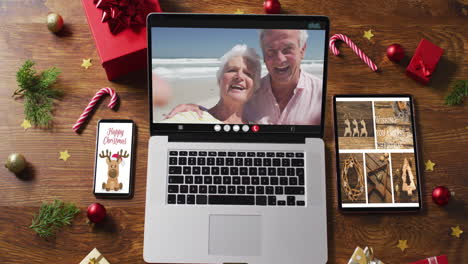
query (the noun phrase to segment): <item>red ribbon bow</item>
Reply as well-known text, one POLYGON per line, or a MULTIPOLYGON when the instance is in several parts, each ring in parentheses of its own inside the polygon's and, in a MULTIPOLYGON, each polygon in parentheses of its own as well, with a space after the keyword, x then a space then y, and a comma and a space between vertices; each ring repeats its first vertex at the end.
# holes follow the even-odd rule
POLYGON ((129 27, 136 31, 145 26, 145 19, 147 15, 151 12, 155 10, 154 6, 148 1, 144 0, 94 0, 94 4, 96 4, 96 8, 102 9, 103 11, 101 22, 103 23, 107 22, 110 30, 113 35, 115 35, 119 33, 123 30, 129 27))
POLYGON ((432 70, 425 64, 423 58, 419 56, 417 59, 417 63, 415 67, 416 72, 417 71, 421 71, 424 76, 427 77, 431 76, 432 74, 432 70))

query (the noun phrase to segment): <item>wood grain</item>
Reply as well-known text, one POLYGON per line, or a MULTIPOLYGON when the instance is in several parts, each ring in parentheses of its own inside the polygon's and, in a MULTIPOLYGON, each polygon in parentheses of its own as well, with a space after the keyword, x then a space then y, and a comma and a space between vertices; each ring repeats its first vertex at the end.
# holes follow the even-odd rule
MULTIPOLYGON (((329 56, 325 133, 327 177, 327 202, 329 263, 346 263, 356 246, 373 246, 377 257, 387 263, 408 263, 434 255, 447 254, 450 263, 467 263, 468 247, 465 233, 458 239, 450 236, 450 226, 460 225, 467 233, 468 228, 467 211, 468 194, 466 161, 468 142, 468 124, 467 103, 454 107, 445 106, 443 98, 449 92, 451 83, 457 79, 466 79, 468 75, 468 18, 462 9, 467 7, 462 2, 453 0, 393 0, 371 1, 341 0, 328 1, 314 0, 280 0, 285 14, 317 14, 329 16, 331 21, 331 33, 346 33, 379 66, 380 72, 374 73, 347 47, 340 45, 341 57, 329 56), (331 108, 331 95, 345 93, 409 93, 415 97, 416 117, 420 159, 424 161, 430 159, 437 164, 433 172, 423 172, 421 179, 424 209, 418 214, 343 214, 337 210, 336 167, 331 108), (426 38, 444 49, 444 54, 429 87, 423 86, 405 76, 405 67, 421 38, 426 38), (438 185, 444 185, 456 193, 456 199, 446 207, 440 208, 431 202, 431 189, 438 185), (391 63, 385 56, 385 48, 392 43, 399 43, 405 48, 407 56, 400 64, 391 63), (396 246, 398 239, 407 239, 410 248, 403 254, 396 246), (370 29, 375 35, 370 42, 363 38, 363 31, 370 29)), ((78 263, 92 248, 97 247, 111 263, 143 263, 142 255, 146 177, 147 143, 149 137, 146 72, 135 73, 117 82, 109 83, 99 63, 99 58, 80 1, 38 0, 2 0, 0 4, 0 57, 0 110, 2 114, 0 125, 0 137, 2 141, 0 156, 3 161, 12 152, 22 152, 31 164, 30 179, 17 178, 5 169, 0 169, 0 263, 78 263), (130 200, 99 200, 108 210, 111 219, 105 226, 91 227, 85 223, 85 210, 88 205, 96 200, 92 194, 93 160, 95 145, 96 122, 102 118, 132 118, 138 126, 135 197, 130 200), (56 87, 65 92, 65 96, 56 102, 54 127, 50 130, 30 129, 25 132, 20 126, 23 119, 23 101, 10 98, 16 87, 15 73, 24 60, 34 58, 40 71, 54 65, 63 70, 56 87), (38 238, 28 227, 41 202, 58 198, 76 203, 83 210, 71 225, 60 232, 55 239, 48 241, 38 238), (75 134, 71 128, 85 106, 97 90, 110 85, 120 94, 121 104, 117 113, 106 108, 107 101, 100 104, 81 135, 75 134), (59 35, 48 33, 44 18, 51 11, 62 13, 66 26, 65 31, 59 35), (59 151, 67 149, 72 156, 66 163, 58 159, 59 151), (92 58, 93 66, 87 70, 80 67, 83 58, 92 58)), ((161 0, 161 9, 172 12, 233 13, 238 7, 247 13, 263 14, 262 1, 236 0, 161 0)))

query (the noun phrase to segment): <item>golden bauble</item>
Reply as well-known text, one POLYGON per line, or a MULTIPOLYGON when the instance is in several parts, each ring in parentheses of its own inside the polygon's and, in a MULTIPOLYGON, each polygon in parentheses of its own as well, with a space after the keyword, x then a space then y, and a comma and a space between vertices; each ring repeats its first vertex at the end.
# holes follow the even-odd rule
POLYGON ((5 166, 7 168, 12 172, 16 174, 18 174, 22 172, 25 169, 26 165, 26 161, 23 155, 22 155, 18 153, 13 153, 8 156, 5 166))
POLYGON ((64 24, 63 19, 59 14, 55 13, 48 13, 46 21, 48 29, 52 32, 55 33, 59 32, 63 27, 64 24))

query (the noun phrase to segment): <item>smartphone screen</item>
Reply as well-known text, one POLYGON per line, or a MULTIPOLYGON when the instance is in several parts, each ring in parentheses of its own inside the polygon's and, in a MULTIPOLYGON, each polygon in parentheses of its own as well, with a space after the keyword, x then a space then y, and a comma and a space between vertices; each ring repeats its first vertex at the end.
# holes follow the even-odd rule
POLYGON ((127 197, 131 196, 133 187, 133 145, 135 129, 133 121, 129 120, 101 120, 98 124, 97 140, 96 145, 95 173, 94 182, 94 189, 93 191, 96 196, 120 196, 127 197))

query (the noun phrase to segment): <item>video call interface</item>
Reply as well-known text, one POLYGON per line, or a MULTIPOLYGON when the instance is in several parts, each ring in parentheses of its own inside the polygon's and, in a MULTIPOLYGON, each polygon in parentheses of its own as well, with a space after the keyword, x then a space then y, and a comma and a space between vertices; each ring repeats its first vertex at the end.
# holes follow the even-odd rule
POLYGON ((341 189, 341 200, 343 208, 389 207, 419 207, 419 185, 416 168, 414 137, 412 125, 412 113, 409 97, 383 98, 349 98, 337 97, 336 102, 336 120, 338 143, 339 167, 339 177, 341 189))
POLYGON ((308 125, 319 126, 321 122, 322 98, 324 66, 325 30, 295 30, 211 28, 175 28, 153 27, 151 48, 152 60, 152 78, 153 122, 171 124, 247 124, 270 125, 308 125))

